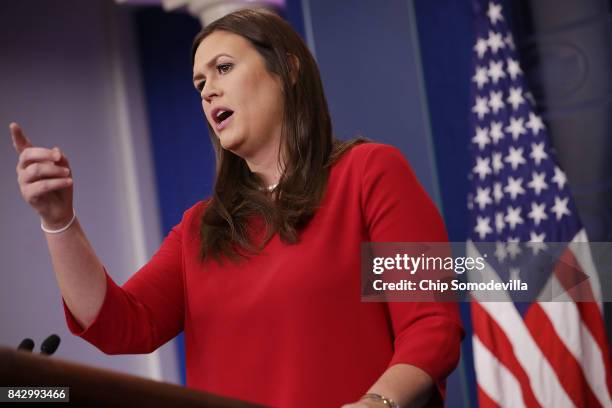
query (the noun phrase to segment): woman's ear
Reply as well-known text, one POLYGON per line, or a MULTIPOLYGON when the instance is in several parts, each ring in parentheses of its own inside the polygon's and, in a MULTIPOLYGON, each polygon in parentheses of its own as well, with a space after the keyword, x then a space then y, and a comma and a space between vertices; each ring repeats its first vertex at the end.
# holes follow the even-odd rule
POLYGON ((298 57, 293 54, 289 53, 287 53, 288 64, 290 71, 290 76, 291 84, 294 85, 296 84, 298 78, 300 67, 300 62, 298 58, 298 57))

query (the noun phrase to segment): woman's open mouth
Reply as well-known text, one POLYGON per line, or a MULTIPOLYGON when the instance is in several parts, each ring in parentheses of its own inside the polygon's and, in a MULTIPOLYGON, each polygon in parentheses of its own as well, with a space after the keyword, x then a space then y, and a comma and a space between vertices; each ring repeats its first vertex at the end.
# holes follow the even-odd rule
POLYGON ((224 129, 230 123, 234 113, 234 111, 228 109, 222 108, 217 108, 211 113, 215 123, 215 129, 219 131, 224 129))

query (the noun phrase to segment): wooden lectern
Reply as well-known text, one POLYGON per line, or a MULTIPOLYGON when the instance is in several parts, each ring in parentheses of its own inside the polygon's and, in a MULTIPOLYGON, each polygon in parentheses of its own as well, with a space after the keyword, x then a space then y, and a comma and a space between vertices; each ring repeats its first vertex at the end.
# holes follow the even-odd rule
POLYGON ((0 347, 0 386, 5 387, 28 386, 32 387, 61 386, 70 388, 69 395, 70 403, 84 404, 83 406, 97 406, 112 407, 116 406, 147 407, 206 407, 215 408, 258 407, 256 405, 189 389, 175 385, 73 363, 47 356, 0 347))

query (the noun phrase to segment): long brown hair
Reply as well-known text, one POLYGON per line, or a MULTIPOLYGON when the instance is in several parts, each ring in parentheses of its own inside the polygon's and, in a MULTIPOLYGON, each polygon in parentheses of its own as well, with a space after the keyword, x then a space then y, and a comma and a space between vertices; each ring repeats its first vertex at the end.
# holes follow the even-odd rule
POLYGON ((275 191, 277 199, 272 199, 267 191, 262 191, 261 181, 249 169, 245 161, 230 151, 223 149, 212 128, 208 123, 209 133, 216 155, 216 179, 213 194, 202 216, 200 230, 202 242, 200 256, 204 260, 210 257, 220 262, 223 257, 234 260, 258 253, 276 232, 285 243, 298 243, 299 231, 304 228, 314 215, 324 195, 331 166, 343 153, 356 144, 364 142, 363 138, 344 142, 333 138, 330 116, 318 68, 314 59, 299 35, 281 18, 273 13, 262 10, 245 9, 227 15, 206 26, 194 39, 192 47, 192 65, 198 47, 202 40, 215 31, 222 30, 242 36, 250 42, 264 59, 269 72, 277 75, 281 79, 284 99, 284 116, 281 135, 281 143, 285 148, 285 167, 275 191), (265 222, 266 232, 263 241, 256 245, 250 240, 249 222, 253 216, 261 216, 265 222), (300 63, 296 74, 287 56, 295 56, 300 63))

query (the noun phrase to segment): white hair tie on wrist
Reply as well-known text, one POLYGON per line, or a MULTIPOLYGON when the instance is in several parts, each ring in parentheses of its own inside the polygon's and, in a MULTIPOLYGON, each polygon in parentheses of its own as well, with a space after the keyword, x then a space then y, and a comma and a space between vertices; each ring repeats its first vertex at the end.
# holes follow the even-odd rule
POLYGON ((76 218, 76 213, 73 207, 73 216, 71 220, 63 227, 59 229, 55 230, 48 229, 44 227, 42 220, 40 225, 42 230, 46 233, 53 234, 58 234, 63 232, 67 230, 74 222, 76 218))

